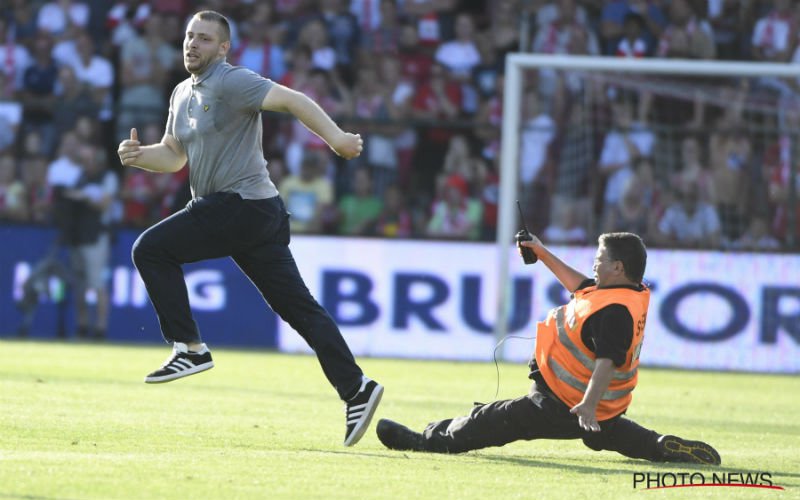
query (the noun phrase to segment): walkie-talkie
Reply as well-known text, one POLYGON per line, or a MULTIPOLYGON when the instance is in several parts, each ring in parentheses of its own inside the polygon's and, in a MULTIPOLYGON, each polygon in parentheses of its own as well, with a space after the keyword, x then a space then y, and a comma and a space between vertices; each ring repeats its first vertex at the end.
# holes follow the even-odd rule
MULTIPOLYGON (((519 201, 517 199, 517 204, 520 215, 520 220, 524 228, 518 232, 515 237, 517 243, 524 241, 529 241, 533 240, 533 236, 529 231, 525 222, 519 201)), ((539 259, 531 247, 519 246, 525 264, 527 265, 536 263, 539 259)))

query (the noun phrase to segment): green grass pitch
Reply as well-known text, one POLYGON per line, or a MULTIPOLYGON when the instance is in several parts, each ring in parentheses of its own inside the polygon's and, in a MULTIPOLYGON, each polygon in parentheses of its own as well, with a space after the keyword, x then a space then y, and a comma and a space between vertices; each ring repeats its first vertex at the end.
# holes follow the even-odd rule
MULTIPOLYGON (((214 370, 167 384, 145 385, 142 377, 168 357, 168 347, 98 345, 4 340, 0 342, 0 499, 237 499, 322 498, 539 499, 700 498, 800 498, 800 381, 797 377, 643 369, 628 416, 650 428, 710 442, 722 453, 722 468, 648 463, 585 448, 580 441, 533 441, 453 456, 396 452, 384 449, 373 432, 378 417, 392 418, 419 430, 430 420, 465 414, 473 401, 489 402, 495 396, 495 366, 490 363, 454 363, 360 358, 363 369, 387 388, 367 435, 353 448, 343 448, 344 418, 342 406, 313 357, 216 348, 214 370), (732 472, 768 472, 783 491, 737 487, 691 488, 643 491, 632 487, 634 472, 700 472, 710 475, 713 470, 732 472)), ((500 398, 515 397, 527 391, 526 366, 501 363, 500 398)))

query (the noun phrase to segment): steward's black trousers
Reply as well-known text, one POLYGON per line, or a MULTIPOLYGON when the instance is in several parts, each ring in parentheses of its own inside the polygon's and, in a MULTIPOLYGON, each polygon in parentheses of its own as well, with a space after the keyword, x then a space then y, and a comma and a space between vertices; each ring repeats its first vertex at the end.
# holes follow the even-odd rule
POLYGON ((326 376, 343 399, 355 393, 360 386, 362 373, 333 319, 311 295, 298 270, 288 245, 290 240, 289 216, 280 197, 256 200, 245 200, 235 193, 215 193, 189 201, 186 207, 143 232, 133 246, 132 257, 146 287, 150 299, 156 311, 164 339, 168 342, 190 343, 202 341, 197 326, 191 314, 182 264, 229 256, 252 281, 275 312, 297 331, 315 352, 326 376))
POLYGON ((423 432, 424 443, 428 451, 443 453, 459 453, 487 447, 500 446, 519 440, 550 439, 582 439, 585 445, 594 450, 611 450, 632 458, 659 461, 660 455, 656 447, 659 434, 621 416, 600 422, 601 432, 584 431, 579 425, 577 416, 569 413, 570 408, 550 392, 539 388, 534 384, 528 395, 511 400, 506 400, 475 406, 469 415, 430 423, 423 432))

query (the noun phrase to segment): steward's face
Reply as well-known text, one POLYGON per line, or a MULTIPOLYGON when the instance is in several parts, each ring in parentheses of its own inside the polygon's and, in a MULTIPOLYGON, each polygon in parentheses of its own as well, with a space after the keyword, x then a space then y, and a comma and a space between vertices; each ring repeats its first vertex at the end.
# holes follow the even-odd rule
POLYGON ((595 257, 593 269, 596 285, 600 288, 611 285, 617 284, 622 270, 621 261, 612 261, 605 246, 599 246, 595 257))

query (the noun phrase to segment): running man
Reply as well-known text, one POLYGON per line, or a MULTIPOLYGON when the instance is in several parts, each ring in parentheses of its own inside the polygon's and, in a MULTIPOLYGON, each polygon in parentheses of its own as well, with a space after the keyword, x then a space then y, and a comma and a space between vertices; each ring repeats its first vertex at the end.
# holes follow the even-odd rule
POLYGON ((165 364, 145 377, 147 383, 165 383, 212 368, 212 357, 191 314, 182 264, 229 256, 252 281, 272 309, 303 337, 315 352, 324 373, 346 405, 345 447, 355 445, 366 431, 382 395, 384 387, 363 375, 332 317, 313 298, 300 275, 288 245, 290 240, 289 215, 267 170, 262 148, 261 110, 290 113, 327 143, 337 155, 349 160, 360 155, 363 146, 360 135, 345 132, 310 98, 241 67, 234 67, 225 61, 231 45, 229 21, 215 11, 200 11, 189 20, 183 44, 184 66, 191 76, 176 86, 171 96, 165 133, 160 143, 141 146, 134 128, 129 139, 121 142, 117 151, 122 164, 154 172, 175 173, 188 163, 192 199, 185 208, 146 230, 133 245, 132 256, 157 314, 164 339, 174 347, 165 364))

